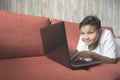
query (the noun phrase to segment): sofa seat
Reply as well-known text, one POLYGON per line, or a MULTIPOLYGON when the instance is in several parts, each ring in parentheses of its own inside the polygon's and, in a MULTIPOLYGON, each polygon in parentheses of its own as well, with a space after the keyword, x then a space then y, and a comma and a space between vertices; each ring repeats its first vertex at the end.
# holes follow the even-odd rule
MULTIPOLYGON (((22 58, 18 58, 10 59, 0 60, 0 71, 1 69, 0 74, 0 79, 3 80, 48 80, 46 79, 53 80, 62 80, 60 79, 67 80, 73 80, 74 78, 76 79, 81 76, 81 77, 87 75, 89 75, 90 76, 88 71, 82 70, 79 72, 73 71, 65 67, 61 66, 63 65, 58 64, 44 56, 45 57, 41 56, 43 57, 34 57, 22 58), (72 73, 70 72, 72 71, 72 73), (79 75, 80 74, 82 75, 79 75), (72 77, 73 76, 75 77, 72 77)), ((90 80, 85 77, 82 79, 86 80, 90 80)))
POLYGON ((94 73, 95 71, 96 75, 98 75, 107 80, 120 80, 120 71, 118 70, 120 67, 120 61, 116 64, 105 64, 105 63, 99 66, 93 67, 89 69, 89 71, 94 73))
POLYGON ((49 80, 47 79, 52 80, 118 80, 120 72, 118 71, 118 67, 120 67, 120 64, 116 66, 117 65, 111 64, 103 64, 99 66, 93 67, 88 70, 82 70, 84 69, 78 70, 72 70, 61 65, 49 59, 45 56, 40 56, 38 57, 32 57, 22 58, 18 58, 10 59, 0 60, 0 79, 3 80, 49 80))
POLYGON ((99 77, 97 76, 86 70, 82 70, 78 71, 77 69, 77 71, 71 70, 70 69, 63 66, 51 60, 44 56, 45 57, 40 57, 40 56, 38 57, 34 57, 22 58, 18 58, 10 59, 0 60, 0 80, 49 80, 47 79, 52 80, 99 80, 99 77))

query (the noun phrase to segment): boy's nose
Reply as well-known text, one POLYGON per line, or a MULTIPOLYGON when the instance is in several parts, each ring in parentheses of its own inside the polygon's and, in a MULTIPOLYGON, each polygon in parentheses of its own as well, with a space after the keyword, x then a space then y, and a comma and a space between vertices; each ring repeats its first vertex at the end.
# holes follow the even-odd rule
POLYGON ((83 37, 86 39, 89 39, 89 36, 87 34, 83 37))

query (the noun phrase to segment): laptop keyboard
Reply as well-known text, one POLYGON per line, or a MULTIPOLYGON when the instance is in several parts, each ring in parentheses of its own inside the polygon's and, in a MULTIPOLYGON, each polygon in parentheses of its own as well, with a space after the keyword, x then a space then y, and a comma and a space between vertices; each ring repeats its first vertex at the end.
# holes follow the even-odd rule
POLYGON ((83 64, 87 64, 93 61, 80 60, 76 60, 78 61, 71 61, 71 63, 76 65, 83 64))

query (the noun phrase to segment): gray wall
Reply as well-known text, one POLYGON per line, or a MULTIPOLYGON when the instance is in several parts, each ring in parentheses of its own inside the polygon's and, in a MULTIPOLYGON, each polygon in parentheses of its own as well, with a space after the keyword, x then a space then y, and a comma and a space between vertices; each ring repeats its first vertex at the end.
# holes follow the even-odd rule
POLYGON ((103 27, 104 26, 109 26, 113 27, 114 31, 116 35, 116 36, 120 36, 120 14, 120 0, 0 0, 0 9, 4 10, 8 10, 8 11, 20 13, 33 15, 44 16, 52 18, 56 18, 68 21, 79 22, 87 15, 96 15, 101 19, 103 27))

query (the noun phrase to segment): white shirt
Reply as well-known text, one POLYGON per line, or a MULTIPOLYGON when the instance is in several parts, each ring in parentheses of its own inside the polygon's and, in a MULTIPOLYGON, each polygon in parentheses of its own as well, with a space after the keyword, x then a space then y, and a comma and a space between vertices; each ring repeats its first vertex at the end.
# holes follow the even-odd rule
MULTIPOLYGON (((113 34, 111 33, 112 32, 106 29, 103 29, 101 35, 99 39, 98 46, 93 50, 92 51, 100 55, 105 56, 111 58, 113 58, 120 57, 120 44, 117 43, 114 38, 113 34)), ((77 46, 77 50, 79 51, 83 51, 88 50, 88 45, 86 45, 81 39, 81 35, 77 46)))

